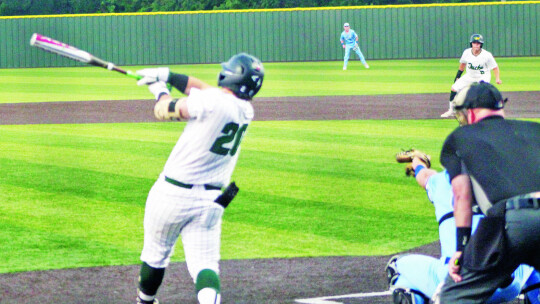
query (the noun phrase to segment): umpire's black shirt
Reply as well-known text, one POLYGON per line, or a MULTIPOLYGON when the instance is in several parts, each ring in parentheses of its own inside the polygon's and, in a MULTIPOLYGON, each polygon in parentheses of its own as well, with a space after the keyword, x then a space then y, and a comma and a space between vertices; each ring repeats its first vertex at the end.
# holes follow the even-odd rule
POLYGON ((451 180, 459 174, 468 174, 475 178, 482 187, 492 204, 517 195, 540 191, 540 124, 532 122, 507 120, 500 116, 489 116, 476 123, 457 128, 446 139, 442 149, 440 160, 449 173, 451 180))

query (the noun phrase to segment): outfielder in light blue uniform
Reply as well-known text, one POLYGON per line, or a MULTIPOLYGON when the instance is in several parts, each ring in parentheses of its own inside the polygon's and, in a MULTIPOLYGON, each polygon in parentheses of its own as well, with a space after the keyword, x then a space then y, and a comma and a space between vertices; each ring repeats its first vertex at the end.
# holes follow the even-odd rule
POLYGON ((341 44, 345 51, 344 59, 344 63, 343 70, 347 70, 347 67, 351 49, 356 52, 361 61, 365 68, 369 68, 369 65, 367 64, 358 44, 358 36, 354 30, 350 29, 349 23, 344 23, 344 30, 341 34, 340 40, 341 44))
MULTIPOLYGON (((427 304, 441 282, 443 282, 448 274, 448 262, 453 255, 456 247, 455 222, 453 215, 453 194, 447 170, 437 173, 433 171, 427 179, 425 186, 428 197, 435 207, 435 213, 439 226, 439 231, 441 250, 441 258, 437 259, 426 255, 414 254, 398 256, 393 257, 389 262, 386 269, 391 289, 393 289, 393 297, 394 303, 427 304)), ((510 302, 517 297, 524 288, 540 282, 540 275, 532 267, 525 265, 520 265, 513 274, 512 281, 504 288, 498 288, 487 304, 510 302)), ((526 294, 532 303, 540 303, 537 289, 526 294)), ((472 224, 472 231, 474 232, 483 214, 474 214, 472 224)))

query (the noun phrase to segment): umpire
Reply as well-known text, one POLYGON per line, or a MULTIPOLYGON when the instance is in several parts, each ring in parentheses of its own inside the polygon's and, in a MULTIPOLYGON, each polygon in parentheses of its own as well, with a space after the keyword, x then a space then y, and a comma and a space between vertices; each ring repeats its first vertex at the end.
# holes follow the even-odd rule
POLYGON ((457 250, 449 264, 449 274, 440 294, 440 303, 485 303, 497 288, 505 285, 512 273, 520 263, 528 264, 540 270, 540 123, 511 120, 505 120, 503 108, 507 100, 503 100, 500 92, 492 84, 481 82, 462 90, 454 100, 456 115, 462 126, 451 133, 444 143, 440 158, 442 163, 449 172, 454 194, 454 213, 457 229, 457 250), (470 238, 471 230, 472 206, 475 202, 487 216, 480 222, 477 232, 470 238))

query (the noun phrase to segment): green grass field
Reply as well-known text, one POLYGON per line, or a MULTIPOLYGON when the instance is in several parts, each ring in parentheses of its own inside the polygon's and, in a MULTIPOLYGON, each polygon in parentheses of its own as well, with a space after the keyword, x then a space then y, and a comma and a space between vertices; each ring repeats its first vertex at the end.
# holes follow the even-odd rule
MULTIPOLYGON (((403 94, 422 93, 449 93, 451 83, 456 73, 459 64, 458 59, 433 59, 431 60, 404 60, 370 61, 371 68, 367 71, 358 60, 350 62, 349 70, 342 71, 342 61, 322 62, 265 63, 265 81, 258 97, 281 96, 316 96, 349 95, 403 94)), ((48 101, 109 100, 151 99, 146 87, 137 87, 133 79, 99 68, 86 66, 73 68, 0 69, 0 103, 48 101)), ((500 67, 503 84, 499 86, 502 91, 540 91, 540 57, 527 57, 525 58, 496 58, 500 67)), ((171 66, 171 70, 195 76, 215 85, 220 66, 216 64, 208 65, 189 65, 171 66)), ((147 66, 126 67, 134 71, 147 66)))
MULTIPOLYGON (((243 143, 239 161, 233 177, 242 189, 223 217, 222 259, 358 255, 386 255, 432 242, 438 238, 432 207, 421 188, 404 176, 403 166, 394 162, 395 152, 412 145, 433 155, 434 168, 440 169, 438 155, 444 139, 457 125, 452 120, 390 121, 370 120, 366 121, 305 121, 253 122, 243 143)), ((34 270, 138 263, 143 238, 142 223, 146 196, 182 130, 184 123, 124 123, 116 124, 32 125, 0 126, 0 245, 1 273, 34 270)), ((444 60, 375 62, 368 72, 358 64, 343 77, 340 62, 268 64, 263 96, 367 94, 358 88, 370 88, 370 93, 382 94, 424 92, 446 92, 457 67, 456 62, 444 60), (412 79, 412 66, 432 66, 436 64, 443 66, 437 73, 408 85, 403 81, 412 79), (392 76, 385 75, 377 65, 391 67, 392 76)), ((97 68, 2 70, 0 85, 2 102, 52 101, 151 98, 145 88, 136 88, 132 80, 97 68), (59 85, 51 88, 58 71, 65 72, 59 85), (33 81, 41 84, 46 91, 34 90, 33 81), (78 79, 80 72, 88 78, 78 79)), ((504 89, 539 91, 538 58, 501 58, 500 62, 504 89), (522 69, 527 81, 515 81, 503 66, 511 61, 522 69)), ((211 82, 218 69, 216 65, 182 66, 186 72, 211 82)), ((173 261, 183 261, 182 247, 178 246, 173 261)))

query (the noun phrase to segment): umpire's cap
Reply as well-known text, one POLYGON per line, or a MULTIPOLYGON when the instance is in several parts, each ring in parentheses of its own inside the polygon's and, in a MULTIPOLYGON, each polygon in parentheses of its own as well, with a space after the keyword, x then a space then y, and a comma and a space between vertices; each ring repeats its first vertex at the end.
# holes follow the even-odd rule
POLYGON ((477 108, 484 108, 498 110, 503 108, 508 99, 503 99, 503 98, 500 92, 496 87, 489 83, 482 81, 479 83, 475 83, 470 86, 466 88, 461 92, 456 97, 454 101, 454 107, 456 110, 477 108))

